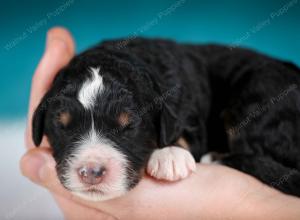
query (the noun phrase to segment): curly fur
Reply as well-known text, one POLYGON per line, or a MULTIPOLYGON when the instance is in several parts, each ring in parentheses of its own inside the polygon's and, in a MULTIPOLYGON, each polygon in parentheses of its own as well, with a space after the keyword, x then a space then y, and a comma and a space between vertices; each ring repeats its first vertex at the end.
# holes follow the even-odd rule
POLYGON ((172 145, 181 137, 186 140, 195 159, 199 161, 202 155, 211 151, 223 152, 227 155, 221 163, 250 174, 285 193, 300 196, 300 116, 300 70, 296 65, 246 49, 215 45, 202 45, 180 44, 169 40, 137 38, 129 41, 125 48, 116 47, 122 39, 104 42, 76 56, 57 76, 51 89, 46 95, 37 109, 33 121, 33 139, 38 146, 45 132, 54 150, 54 156, 58 163, 58 172, 62 172, 64 161, 73 150, 73 143, 78 135, 87 131, 92 119, 85 112, 76 98, 79 88, 87 77, 87 69, 100 67, 104 83, 109 89, 97 98, 95 117, 98 123, 96 127, 104 135, 118 144, 120 150, 129 157, 131 178, 129 189, 139 181, 140 173, 154 149, 172 145), (61 129, 53 120, 53 114, 65 108, 72 112, 73 117, 81 120, 75 120, 66 128, 61 129), (127 128, 120 128, 111 118, 116 118, 118 113, 128 111, 133 119, 127 128))

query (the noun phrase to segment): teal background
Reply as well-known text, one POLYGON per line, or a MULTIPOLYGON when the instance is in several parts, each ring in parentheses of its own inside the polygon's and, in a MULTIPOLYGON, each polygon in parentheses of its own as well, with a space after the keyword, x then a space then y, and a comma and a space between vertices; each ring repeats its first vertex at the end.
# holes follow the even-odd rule
POLYGON ((187 0, 181 4, 167 15, 158 20, 158 14, 176 3, 176 0, 153 1, 134 0, 130 1, 119 1, 115 0, 105 1, 91 1, 69 0, 69 4, 61 13, 48 19, 47 14, 53 12, 68 1, 21 1, 12 0, 8 1, 1 1, 0 14, 0 65, 1 69, 0 86, 0 119, 21 118, 26 116, 31 78, 35 68, 44 50, 45 36, 48 29, 56 25, 64 26, 70 30, 76 39, 77 53, 103 39, 121 37, 132 36, 135 32, 139 35, 155 37, 156 36, 172 38, 179 41, 192 42, 215 42, 233 44, 241 38, 241 45, 257 49, 263 52, 300 64, 300 0, 288 1, 281 0, 275 1, 203 1, 187 0), (270 19, 270 14, 277 11, 284 5, 290 2, 295 2, 286 12, 274 19, 270 19), (28 35, 24 38, 13 47, 8 49, 7 45, 17 38, 22 37, 24 32, 28 35), (34 32, 30 33, 27 29, 46 19, 46 22, 41 24, 34 32), (258 33, 247 35, 256 25, 260 26, 258 33), (267 18, 271 21, 266 24, 267 18))

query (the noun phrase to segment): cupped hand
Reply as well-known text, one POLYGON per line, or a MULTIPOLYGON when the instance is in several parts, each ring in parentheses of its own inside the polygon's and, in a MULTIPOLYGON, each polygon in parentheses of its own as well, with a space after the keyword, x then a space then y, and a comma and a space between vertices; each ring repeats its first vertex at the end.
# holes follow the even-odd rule
POLYGON ((45 52, 33 77, 28 118, 28 124, 25 136, 26 145, 29 150, 21 159, 20 166, 23 174, 35 183, 47 188, 54 196, 66 219, 123 219, 127 220, 181 219, 265 219, 267 213, 279 213, 271 219, 280 219, 282 213, 277 210, 289 209, 290 213, 297 214, 293 206, 284 204, 281 200, 288 199, 295 203, 295 199, 290 198, 264 185, 252 177, 235 170, 220 165, 206 165, 198 164, 195 173, 191 174, 187 179, 173 183, 157 181, 149 177, 145 176, 138 185, 124 196, 103 202, 92 202, 83 200, 74 196, 61 185, 57 177, 54 160, 51 154, 51 148, 45 138, 40 147, 35 149, 31 137, 31 121, 34 110, 50 86, 57 72, 70 61, 74 54, 74 43, 70 34, 64 28, 53 28, 48 32, 45 52))

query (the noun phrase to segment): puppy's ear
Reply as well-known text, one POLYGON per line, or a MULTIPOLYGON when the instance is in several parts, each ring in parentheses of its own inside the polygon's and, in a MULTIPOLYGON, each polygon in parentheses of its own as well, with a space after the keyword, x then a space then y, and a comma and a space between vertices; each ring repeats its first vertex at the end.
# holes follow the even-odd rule
POLYGON ((44 128, 45 116, 47 109, 47 99, 46 101, 44 97, 43 99, 36 109, 33 116, 32 123, 32 138, 35 145, 37 148, 40 144, 44 133, 44 128))
POLYGON ((162 111, 161 110, 160 121, 160 145, 161 147, 169 145, 175 141, 179 135, 180 133, 180 126, 177 120, 176 114, 174 111, 170 106, 164 105, 162 111))
POLYGON ((181 120, 183 112, 179 102, 180 98, 178 95, 178 91, 173 90, 175 91, 170 91, 162 96, 163 98, 159 101, 161 102, 160 121, 160 138, 159 142, 161 147, 169 145, 176 141, 180 135, 182 131, 182 127, 181 120))

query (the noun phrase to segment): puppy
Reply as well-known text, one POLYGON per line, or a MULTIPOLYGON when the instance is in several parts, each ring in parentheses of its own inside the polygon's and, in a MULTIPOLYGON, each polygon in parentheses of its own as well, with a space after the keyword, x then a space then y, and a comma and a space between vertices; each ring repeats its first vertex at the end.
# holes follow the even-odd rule
POLYGON ((46 135, 52 147, 58 176, 63 186, 84 199, 98 201, 121 196, 137 184, 145 172, 158 179, 174 181, 186 178, 195 168, 195 161, 212 162, 212 157, 204 154, 214 151, 225 155, 217 160, 217 163, 226 165, 252 175, 267 184, 289 194, 300 196, 300 101, 300 70, 295 65, 260 54, 250 50, 216 45, 201 45, 179 44, 169 40, 136 38, 129 41, 121 40, 106 41, 74 57, 67 66, 58 73, 51 88, 41 101, 34 114, 32 132, 35 145, 39 146, 44 135, 46 135))

